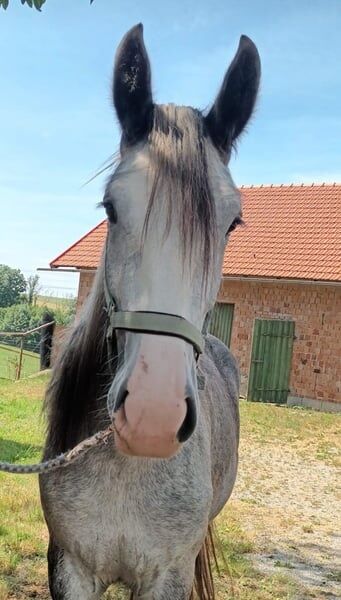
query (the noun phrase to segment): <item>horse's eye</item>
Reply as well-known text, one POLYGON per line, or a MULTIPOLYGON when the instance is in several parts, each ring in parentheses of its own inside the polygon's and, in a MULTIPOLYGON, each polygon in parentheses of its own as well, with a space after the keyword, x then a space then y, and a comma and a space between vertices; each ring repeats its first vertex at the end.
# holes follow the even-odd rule
POLYGON ((104 198, 102 205, 105 209, 108 218, 110 222, 114 224, 117 223, 117 213, 111 201, 104 198))
POLYGON ((237 226, 245 224, 244 223, 244 222, 240 216, 239 216, 234 219, 234 220, 231 224, 226 234, 227 235, 228 235, 233 231, 235 230, 237 226))

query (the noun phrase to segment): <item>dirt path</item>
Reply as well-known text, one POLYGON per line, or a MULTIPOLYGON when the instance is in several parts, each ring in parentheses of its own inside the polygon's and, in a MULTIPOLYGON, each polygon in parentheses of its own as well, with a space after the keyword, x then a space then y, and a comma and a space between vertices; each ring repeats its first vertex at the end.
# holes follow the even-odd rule
POLYGON ((243 526, 259 548, 259 552, 253 555, 255 566, 263 572, 288 574, 301 583, 305 590, 300 598, 341 599, 341 513, 340 472, 332 461, 328 465, 325 461, 300 454, 299 450, 287 444, 260 443, 254 440, 247 441, 244 439, 241 444, 240 463, 238 481, 232 498, 241 517, 243 526))

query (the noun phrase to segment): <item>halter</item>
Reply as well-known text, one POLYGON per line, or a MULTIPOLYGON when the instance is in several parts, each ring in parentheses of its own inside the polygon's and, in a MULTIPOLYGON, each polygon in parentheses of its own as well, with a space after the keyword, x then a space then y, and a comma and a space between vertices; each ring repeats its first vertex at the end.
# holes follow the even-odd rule
POLYGON ((107 339, 109 354, 113 354, 113 347, 112 343, 114 330, 125 330, 135 332, 159 335, 165 335, 182 339, 191 344, 194 350, 197 361, 204 348, 204 341, 203 334, 191 323, 183 317, 174 314, 152 311, 120 311, 115 298, 110 291, 107 280, 106 257, 105 255, 104 280, 104 291, 106 303, 106 309, 108 316, 107 339))

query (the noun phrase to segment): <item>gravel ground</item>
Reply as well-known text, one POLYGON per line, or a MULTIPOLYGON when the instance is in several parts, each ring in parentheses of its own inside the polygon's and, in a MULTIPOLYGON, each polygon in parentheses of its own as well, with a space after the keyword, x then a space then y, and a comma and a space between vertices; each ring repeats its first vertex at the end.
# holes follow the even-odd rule
POLYGON ((302 584, 302 594, 299 598, 341 599, 341 538, 340 525, 341 513, 340 472, 335 461, 325 461, 300 454, 298 446, 292 447, 288 444, 260 443, 254 440, 247 441, 244 439, 241 444, 239 473, 232 499, 241 515, 243 525, 259 550, 252 558, 257 568, 266 573, 281 572, 287 574, 302 584))

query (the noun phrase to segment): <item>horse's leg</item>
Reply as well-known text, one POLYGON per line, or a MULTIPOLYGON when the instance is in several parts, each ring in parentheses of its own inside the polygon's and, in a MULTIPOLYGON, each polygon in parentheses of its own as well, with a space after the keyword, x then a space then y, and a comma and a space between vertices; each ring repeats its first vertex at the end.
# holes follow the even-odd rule
POLYGON ((176 569, 172 569, 167 575, 165 580, 161 589, 159 590, 152 596, 153 600, 169 600, 170 598, 173 600, 189 600, 191 594, 193 583, 194 575, 190 575, 182 570, 182 572, 176 569))
POLYGON ((50 593, 53 600, 95 600, 99 599, 105 590, 105 588, 98 578, 88 572, 82 564, 75 560, 62 549, 56 545, 54 541, 50 539, 48 551, 48 569, 50 593))
POLYGON ((141 590, 132 595, 133 600, 188 600, 190 599, 194 578, 194 564, 182 564, 180 568, 171 568, 162 579, 163 580, 158 579, 154 586, 148 587, 148 590, 141 590))

